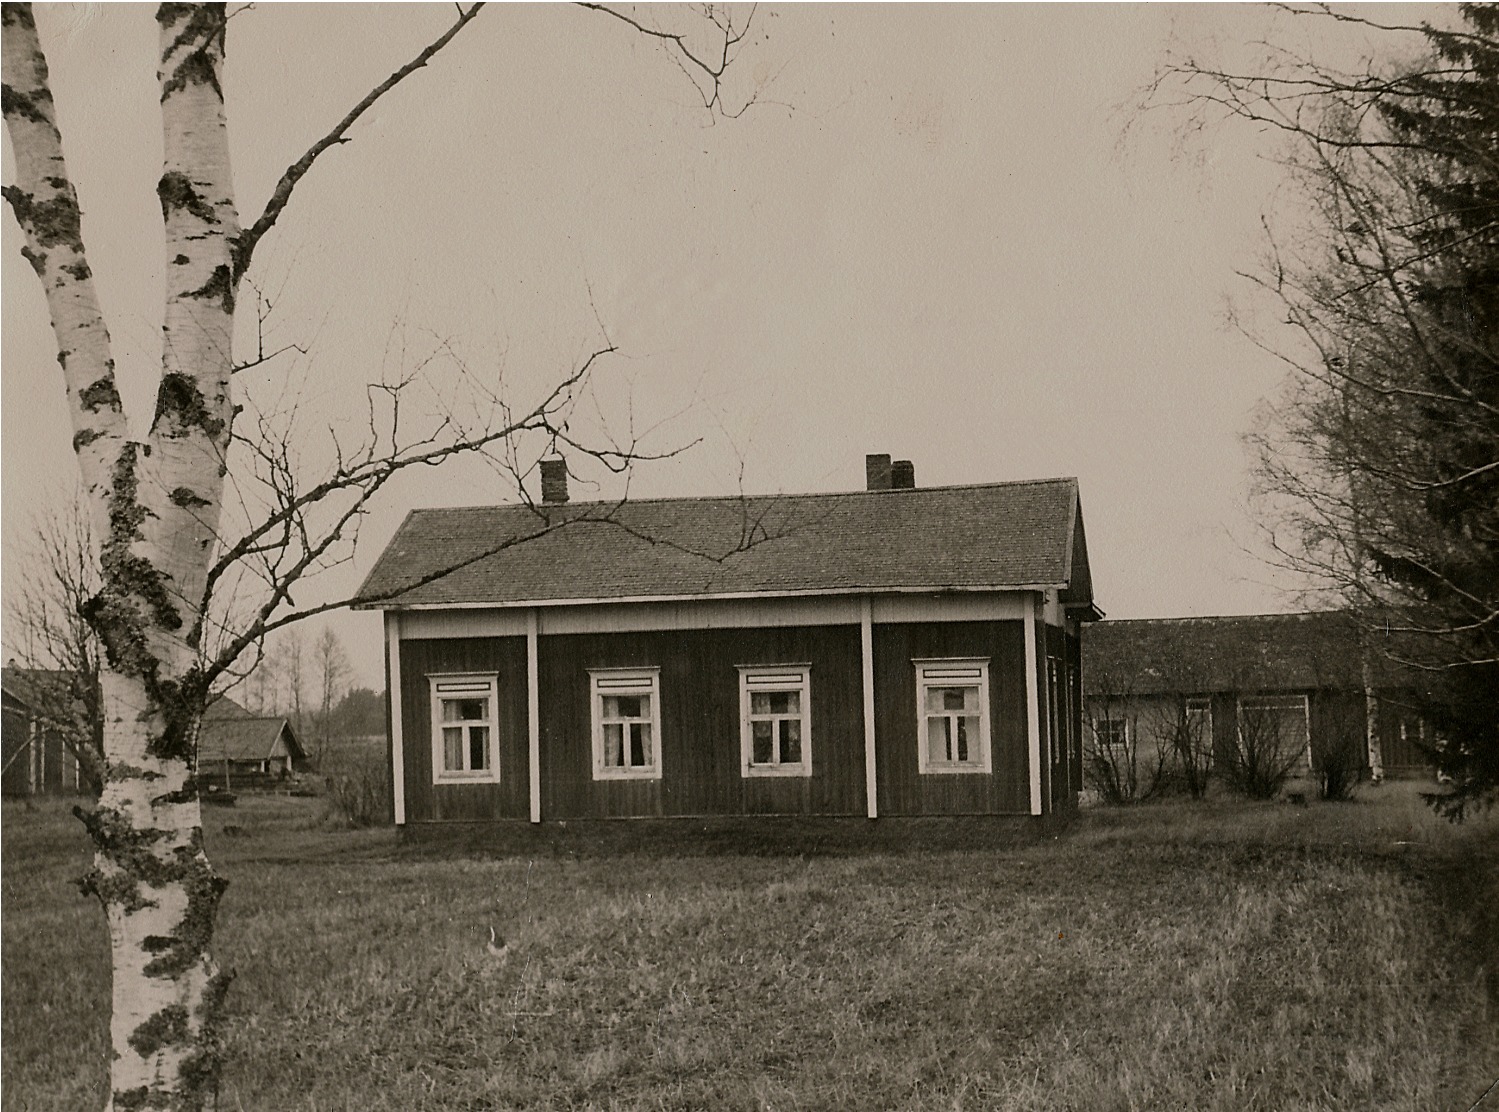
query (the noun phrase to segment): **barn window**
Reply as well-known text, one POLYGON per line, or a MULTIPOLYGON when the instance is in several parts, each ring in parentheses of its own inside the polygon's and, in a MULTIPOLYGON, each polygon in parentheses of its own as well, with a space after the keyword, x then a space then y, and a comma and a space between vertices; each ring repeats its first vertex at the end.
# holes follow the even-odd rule
POLYGON ((613 669, 590 671, 595 779, 660 778, 659 733, 659 670, 655 668, 613 669))
POLYGON ((807 776, 811 775, 810 696, 810 665, 740 666, 741 769, 744 776, 807 776))
POLYGON ((1097 745, 1101 750, 1127 750, 1129 735, 1129 724, 1127 719, 1095 718, 1092 724, 1093 731, 1097 745))
POLYGON ((1238 700, 1238 741, 1240 758, 1266 763, 1269 768, 1284 764, 1304 770, 1310 767, 1310 728, 1308 700, 1305 695, 1244 696, 1238 700))
POLYGON ((496 675, 430 675, 431 696, 434 782, 497 782, 499 778, 498 732, 496 727, 498 695, 496 675))
POLYGON ((919 771, 924 774, 990 772, 989 660, 966 659, 915 660, 918 725, 919 771))

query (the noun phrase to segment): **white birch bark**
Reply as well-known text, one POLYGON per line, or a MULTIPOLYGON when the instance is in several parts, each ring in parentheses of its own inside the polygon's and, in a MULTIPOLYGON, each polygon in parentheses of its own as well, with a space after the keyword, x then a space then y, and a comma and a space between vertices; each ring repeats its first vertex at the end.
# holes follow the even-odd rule
POLYGON ((129 441, 114 377, 107 332, 87 266, 77 206, 52 109, 46 66, 28 4, 3 9, 4 112, 16 157, 16 182, 5 194, 27 238, 27 254, 43 284, 67 386, 75 446, 99 542, 103 586, 88 608, 107 651, 101 678, 104 714, 105 783, 97 808, 84 818, 96 845, 95 867, 84 883, 103 903, 113 951, 111 1109, 201 1108, 217 1085, 220 1058, 217 1034, 226 982, 207 951, 223 885, 205 859, 193 760, 204 686, 198 678, 199 608, 218 516, 232 403, 229 393, 234 278, 231 251, 238 224, 231 192, 220 83, 225 17, 223 6, 163 5, 158 14, 162 40, 161 86, 166 162, 159 190, 165 219, 169 274, 163 371, 155 416, 146 442, 129 441))

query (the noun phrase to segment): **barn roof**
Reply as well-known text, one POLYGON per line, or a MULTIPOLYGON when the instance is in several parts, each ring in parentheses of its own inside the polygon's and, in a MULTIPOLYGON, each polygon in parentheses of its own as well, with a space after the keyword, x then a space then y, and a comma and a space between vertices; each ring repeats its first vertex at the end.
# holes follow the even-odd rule
POLYGON ((200 731, 198 757, 199 765, 228 760, 259 761, 271 756, 278 740, 284 737, 288 753, 294 757, 304 756, 303 751, 285 717, 213 717, 205 715, 200 731))
POLYGON ((1059 587, 1070 605, 1093 606, 1075 478, 992 484, 840 493, 677 499, 413 510, 367 576, 354 605, 374 609, 770 595, 1059 587))
POLYGON ((32 710, 41 709, 56 701, 61 694, 70 696, 76 673, 64 670, 22 667, 12 664, 0 668, 0 689, 8 696, 32 710))
POLYGON ((1147 694, 1330 689, 1361 690, 1364 680, 1358 627, 1353 616, 1341 610, 1290 614, 1103 621, 1091 626, 1084 641, 1084 678, 1090 693, 1147 694))

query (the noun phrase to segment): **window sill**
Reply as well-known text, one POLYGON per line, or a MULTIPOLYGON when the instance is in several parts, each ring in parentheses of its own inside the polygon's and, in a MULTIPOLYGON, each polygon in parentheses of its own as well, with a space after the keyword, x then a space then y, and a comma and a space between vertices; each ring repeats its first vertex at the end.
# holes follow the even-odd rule
POLYGON ((498 775, 486 772, 466 774, 462 773, 447 773, 441 774, 434 778, 433 785, 466 784, 497 784, 501 781, 498 775))
POLYGON ((810 778, 812 774, 810 767, 801 764, 789 766, 753 766, 742 767, 741 773, 744 778, 810 778))
POLYGON ((662 778, 660 772, 654 769, 645 770, 594 769, 594 781, 658 781, 662 778))

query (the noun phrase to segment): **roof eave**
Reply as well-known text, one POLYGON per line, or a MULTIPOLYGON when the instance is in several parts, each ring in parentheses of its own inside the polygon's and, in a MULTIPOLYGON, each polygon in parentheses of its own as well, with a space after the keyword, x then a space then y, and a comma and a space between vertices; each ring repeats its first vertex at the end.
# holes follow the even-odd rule
POLYGON ((636 604, 669 602, 735 601, 859 596, 864 595, 926 595, 1036 592, 1066 589, 1067 583, 1063 581, 1016 584, 993 584, 954 586, 915 585, 909 586, 863 586, 789 591, 783 590, 710 593, 690 593, 650 595, 424 603, 402 604, 394 600, 351 603, 351 609, 378 611, 409 611, 475 609, 518 609, 610 604, 636 604))

